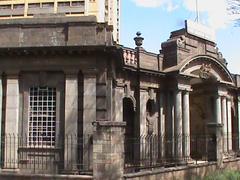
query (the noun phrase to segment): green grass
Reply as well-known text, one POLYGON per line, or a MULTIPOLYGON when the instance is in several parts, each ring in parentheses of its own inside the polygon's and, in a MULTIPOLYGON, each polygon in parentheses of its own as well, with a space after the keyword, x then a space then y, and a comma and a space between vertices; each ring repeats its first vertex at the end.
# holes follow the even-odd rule
POLYGON ((203 178, 203 180, 240 180, 240 172, 236 171, 218 171, 220 172, 216 172, 208 176, 203 178))

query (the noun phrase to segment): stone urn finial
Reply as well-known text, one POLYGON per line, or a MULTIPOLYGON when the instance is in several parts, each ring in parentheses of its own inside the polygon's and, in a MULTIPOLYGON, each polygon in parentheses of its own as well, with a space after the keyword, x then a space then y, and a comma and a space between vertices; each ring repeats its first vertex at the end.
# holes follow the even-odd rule
POLYGON ((137 36, 134 38, 135 44, 137 47, 141 47, 143 43, 144 38, 142 37, 141 36, 141 32, 138 31, 136 34, 137 36))

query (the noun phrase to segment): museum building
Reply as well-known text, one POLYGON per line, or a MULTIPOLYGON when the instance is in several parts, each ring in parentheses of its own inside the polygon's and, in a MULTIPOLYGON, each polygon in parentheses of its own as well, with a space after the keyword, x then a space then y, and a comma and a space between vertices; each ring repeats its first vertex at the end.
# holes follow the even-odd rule
POLYGON ((202 34, 194 32, 194 25, 186 22, 186 26, 182 29, 172 32, 169 39, 162 43, 159 54, 149 52, 144 49, 144 40, 139 32, 135 38, 136 48, 128 48, 114 43, 111 26, 106 23, 98 23, 94 16, 73 17, 49 16, 41 16, 33 18, 0 20, 0 68, 1 76, 0 91, 1 169, 5 172, 19 172, 25 174, 86 174, 99 179, 109 175, 102 173, 112 168, 117 179, 123 177, 125 173, 136 172, 159 167, 181 166, 200 163, 215 162, 220 166, 225 159, 233 159, 237 158, 240 145, 239 140, 239 98, 240 76, 231 74, 227 68, 227 63, 218 49, 213 39, 202 34))

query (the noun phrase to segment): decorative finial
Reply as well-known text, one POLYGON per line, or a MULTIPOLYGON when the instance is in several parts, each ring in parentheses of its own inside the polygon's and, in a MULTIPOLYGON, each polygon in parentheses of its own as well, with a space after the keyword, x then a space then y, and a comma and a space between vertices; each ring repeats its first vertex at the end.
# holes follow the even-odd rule
POLYGON ((139 30, 136 34, 138 37, 141 36, 141 32, 139 30))
POLYGON ((135 34, 138 36, 134 38, 135 44, 137 47, 141 47, 143 43, 144 38, 142 37, 141 36, 141 32, 139 31, 135 34))

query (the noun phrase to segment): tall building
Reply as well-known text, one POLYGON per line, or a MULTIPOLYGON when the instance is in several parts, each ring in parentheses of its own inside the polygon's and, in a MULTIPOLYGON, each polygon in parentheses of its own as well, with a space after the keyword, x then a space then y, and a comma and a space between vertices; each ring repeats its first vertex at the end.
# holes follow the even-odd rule
POLYGON ((115 41, 119 43, 119 35, 120 37, 119 31, 120 23, 119 25, 120 9, 120 0, 0 0, 0 19, 18 18, 29 17, 33 17, 40 14, 62 14, 68 16, 72 16, 95 15, 98 22, 108 22, 108 24, 113 26, 113 36, 115 41))

